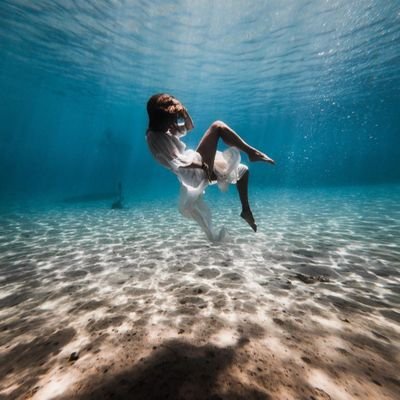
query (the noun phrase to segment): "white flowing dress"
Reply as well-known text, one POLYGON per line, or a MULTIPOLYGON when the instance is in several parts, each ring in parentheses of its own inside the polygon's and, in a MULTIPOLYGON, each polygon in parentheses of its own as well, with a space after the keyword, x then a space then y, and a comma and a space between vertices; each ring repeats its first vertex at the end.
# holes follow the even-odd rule
POLYGON ((240 163, 241 159, 239 150, 234 147, 230 147, 222 152, 217 150, 214 163, 214 170, 217 180, 210 183, 206 175, 205 171, 199 168, 185 168, 193 163, 202 164, 202 156, 194 150, 186 149, 186 145, 181 141, 179 136, 171 134, 169 131, 165 132, 156 132, 148 130, 146 134, 146 139, 150 150, 152 154, 157 161, 177 175, 181 185, 179 204, 179 209, 182 215, 197 222, 206 234, 209 240, 214 241, 220 241, 226 233, 223 227, 220 231, 213 230, 212 223, 211 212, 203 199, 203 195, 206 187, 210 184, 218 184, 221 191, 227 191, 229 184, 235 184, 249 168, 245 165, 240 163))

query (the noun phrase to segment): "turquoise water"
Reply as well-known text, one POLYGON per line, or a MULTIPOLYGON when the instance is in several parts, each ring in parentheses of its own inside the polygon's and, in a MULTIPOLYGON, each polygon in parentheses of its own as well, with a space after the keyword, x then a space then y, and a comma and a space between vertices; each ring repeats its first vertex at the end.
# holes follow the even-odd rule
POLYGON ((397 399, 400 385, 396 372, 400 361, 400 162, 400 5, 398 1, 358 0, 208 1, 64 0, 4 0, 0 2, 0 350, 0 398, 67 399, 127 398, 134 391, 138 399, 320 399, 397 399), (211 243, 195 223, 180 216, 177 207, 179 188, 178 179, 153 160, 144 141, 147 119, 145 105, 152 93, 169 92, 186 104, 196 128, 183 139, 193 149, 213 120, 224 120, 248 142, 273 157, 277 166, 242 161, 250 167, 250 201, 259 228, 256 234, 239 218, 240 205, 234 186, 225 194, 210 186, 205 194, 216 227, 226 227, 228 234, 222 243, 211 243), (111 210, 120 182, 123 190, 124 210, 111 210), (78 360, 68 360, 72 352, 79 352, 78 360))
POLYGON ((145 103, 154 92, 167 91, 181 99, 193 116, 196 128, 187 138, 189 146, 195 146, 212 120, 221 119, 228 123, 250 143, 259 147, 277 161, 276 169, 254 166, 253 183, 260 186, 310 186, 381 183, 400 180, 399 156, 400 38, 398 1, 292 1, 232 1, 226 4, 201 1, 194 5, 188 2, 102 1, 73 2, 67 5, 64 1, 38 1, 34 3, 4 0, 0 5, 0 89, 1 152, 0 161, 0 189, 3 197, 46 196, 56 195, 61 198, 90 193, 114 191, 119 179, 123 182, 125 192, 135 196, 143 192, 158 195, 171 187, 175 178, 155 164, 149 155, 143 138, 147 123, 145 103))

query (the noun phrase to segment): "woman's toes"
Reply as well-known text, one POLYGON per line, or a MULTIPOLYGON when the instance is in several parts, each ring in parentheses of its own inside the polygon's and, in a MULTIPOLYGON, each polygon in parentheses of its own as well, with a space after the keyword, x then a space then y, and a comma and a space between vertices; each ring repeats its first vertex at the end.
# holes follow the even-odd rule
POLYGON ((254 218, 251 211, 249 210, 243 210, 241 214, 240 215, 250 226, 253 230, 255 233, 257 230, 257 226, 255 222, 254 218))
POLYGON ((263 161, 268 162, 272 164, 276 163, 275 162, 265 154, 257 150, 254 150, 254 152, 250 154, 249 155, 249 160, 253 162, 256 161, 263 161))

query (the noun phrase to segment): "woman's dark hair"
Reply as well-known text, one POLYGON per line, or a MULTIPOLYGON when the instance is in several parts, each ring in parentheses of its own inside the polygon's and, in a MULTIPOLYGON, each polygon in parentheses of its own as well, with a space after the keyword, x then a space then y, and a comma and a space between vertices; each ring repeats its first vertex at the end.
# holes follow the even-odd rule
POLYGON ((193 124, 189 115, 185 107, 174 97, 165 93, 159 93, 151 96, 147 103, 147 110, 149 118, 149 129, 155 131, 165 131, 169 129, 172 124, 176 123, 177 117, 180 116, 185 119, 185 123, 188 130, 193 129, 193 124))

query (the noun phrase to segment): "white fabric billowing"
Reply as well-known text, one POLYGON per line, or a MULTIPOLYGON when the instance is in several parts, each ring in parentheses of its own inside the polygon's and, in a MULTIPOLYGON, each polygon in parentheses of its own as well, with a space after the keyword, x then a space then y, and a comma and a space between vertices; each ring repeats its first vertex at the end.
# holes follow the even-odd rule
MULTIPOLYGON (((202 158, 200 154, 193 150, 186 150, 186 145, 176 136, 168 132, 156 132, 148 131, 146 136, 150 151, 159 162, 176 174, 181 184, 179 204, 179 209, 183 216, 195 220, 200 226, 206 234, 209 240, 214 241, 220 241, 224 236, 226 231, 222 228, 219 232, 213 229, 212 224, 211 212, 203 199, 204 190, 209 184, 205 171, 199 168, 185 168, 193 163, 202 164, 202 158)), ((239 150, 234 147, 230 147, 223 152, 217 151, 214 163, 214 172, 218 180, 210 184, 217 184, 222 191, 226 191, 229 185, 237 182, 247 170, 247 166, 239 163, 241 159, 239 150)))

